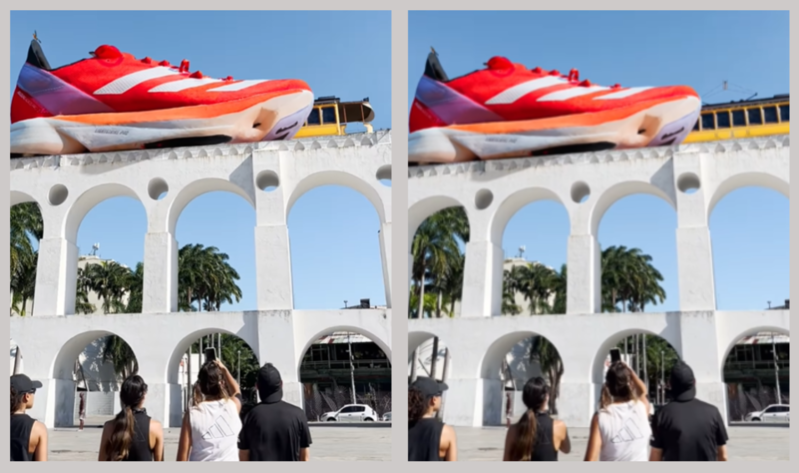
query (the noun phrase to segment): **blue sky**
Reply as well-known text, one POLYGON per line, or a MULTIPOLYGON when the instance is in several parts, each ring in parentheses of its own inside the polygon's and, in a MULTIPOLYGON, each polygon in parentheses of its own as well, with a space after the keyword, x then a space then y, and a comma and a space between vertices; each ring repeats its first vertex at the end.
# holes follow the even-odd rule
MULTIPOLYGON (((532 68, 557 69, 563 72, 577 67, 582 78, 601 85, 646 86, 681 84, 692 86, 711 103, 742 99, 757 93, 761 98, 789 92, 789 12, 481 12, 433 12, 409 11, 409 109, 431 45, 435 48, 450 79, 477 70, 492 56, 503 56, 532 68), (716 92, 725 79, 733 90, 716 92)), ((745 187, 730 194, 717 205, 710 219, 718 309, 725 310, 763 309, 769 304, 779 305, 789 297, 789 199, 771 190, 745 187)), ((617 245, 640 248, 653 257, 653 264, 663 273, 667 302, 648 311, 677 310, 679 306, 675 233, 676 213, 666 202, 652 196, 634 195, 618 201, 605 215, 598 230, 601 247, 617 245)), ((524 207, 509 223, 502 242, 507 256, 514 256, 520 244, 526 246, 525 258, 559 268, 565 262, 569 229, 567 211, 557 203, 540 202, 524 207)))
MULTIPOLYGON (((51 66, 57 67, 88 57, 88 52, 105 43, 137 56, 179 63, 183 58, 190 61, 192 70, 214 77, 232 76, 238 79, 302 78, 309 84, 317 97, 335 95, 344 100, 360 100, 368 96, 376 112, 375 129, 391 128, 391 12, 18 12, 11 12, 11 95, 35 29, 51 66)), ((297 202, 289 216, 295 307, 299 309, 335 309, 363 298, 370 298, 373 304, 385 304, 378 235, 379 223, 377 213, 366 198, 347 188, 331 186, 313 189, 297 202)), ((243 300, 222 310, 249 310, 257 308, 254 251, 255 212, 247 202, 233 194, 209 193, 190 202, 178 221, 176 237, 180 245, 195 243, 215 246, 230 256, 230 263, 240 272, 243 300)), ((101 203, 87 215, 80 228, 77 243, 83 255, 90 252, 93 242, 102 245, 98 255, 132 266, 143 259, 146 218, 142 205, 133 199, 115 198, 101 203)), ((347 131, 359 131, 359 127, 349 127, 347 131)))

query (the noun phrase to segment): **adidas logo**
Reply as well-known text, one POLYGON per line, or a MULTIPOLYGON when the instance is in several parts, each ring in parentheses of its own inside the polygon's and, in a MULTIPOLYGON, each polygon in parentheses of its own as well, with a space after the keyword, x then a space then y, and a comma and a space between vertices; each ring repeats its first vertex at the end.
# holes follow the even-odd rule
POLYGON ((203 434, 202 439, 207 440, 215 439, 219 439, 237 435, 230 426, 227 421, 223 416, 218 416, 214 424, 203 434))
POLYGON ((611 443, 624 443, 642 439, 644 436, 634 418, 628 418, 621 430, 618 434, 611 439, 611 443))

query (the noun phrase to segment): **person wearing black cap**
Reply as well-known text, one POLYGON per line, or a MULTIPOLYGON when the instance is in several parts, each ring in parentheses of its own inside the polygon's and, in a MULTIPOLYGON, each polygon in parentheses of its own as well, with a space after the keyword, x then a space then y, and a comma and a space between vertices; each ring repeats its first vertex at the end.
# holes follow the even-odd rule
POLYGON ((446 384, 427 377, 418 377, 409 388, 408 409, 408 419, 409 423, 408 436, 408 461, 457 461, 456 435, 453 428, 436 419, 435 414, 441 409, 441 395, 449 388, 446 384))
POLYGON ((41 382, 32 380, 24 374, 18 374, 10 377, 10 397, 11 401, 10 422, 11 451, 10 456, 11 461, 47 461, 47 430, 44 424, 33 419, 25 411, 33 407, 36 390, 42 387, 41 382))
POLYGON ((678 361, 672 370, 669 381, 671 395, 673 400, 658 411, 653 422, 653 435, 651 443, 650 461, 727 461, 727 452, 726 445, 728 438, 723 418, 716 407, 696 398, 695 378, 692 369, 682 361, 678 361))
POLYGON ((239 461, 309 461, 310 456, 309 449, 312 442, 306 416, 303 410, 283 400, 282 381, 279 371, 270 363, 266 363, 258 372, 257 387, 261 402, 246 414, 239 437, 239 461))

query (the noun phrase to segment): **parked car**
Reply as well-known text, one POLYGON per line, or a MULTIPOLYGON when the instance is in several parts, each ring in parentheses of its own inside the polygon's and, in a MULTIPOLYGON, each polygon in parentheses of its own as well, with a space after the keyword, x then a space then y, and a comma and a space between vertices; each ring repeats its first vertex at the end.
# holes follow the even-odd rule
POLYGON ((390 412, 386 412, 388 413, 384 413, 382 420, 385 422, 391 422, 392 418, 392 413, 390 412))
POLYGON ((321 417, 321 420, 325 422, 331 422, 335 421, 342 422, 370 422, 375 421, 380 418, 370 406, 361 404, 352 404, 350 405, 346 405, 337 411, 324 413, 321 417))
POLYGON ((746 415, 744 420, 755 422, 780 422, 785 423, 789 422, 789 405, 784 405, 779 404, 775 405, 771 405, 761 411, 752 412, 746 415))

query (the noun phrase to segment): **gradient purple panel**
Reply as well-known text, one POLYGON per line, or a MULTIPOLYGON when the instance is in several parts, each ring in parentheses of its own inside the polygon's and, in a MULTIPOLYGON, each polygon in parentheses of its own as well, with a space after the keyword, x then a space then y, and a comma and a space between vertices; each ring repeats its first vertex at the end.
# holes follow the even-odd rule
POLYGON ((25 64, 22 69, 19 76, 17 86, 32 97, 44 107, 53 115, 74 115, 96 113, 104 113, 115 112, 110 107, 58 78, 44 70, 25 64))
POLYGON ((502 121, 502 117, 446 86, 423 75, 417 87, 416 99, 449 125, 456 124, 469 124, 502 121))

